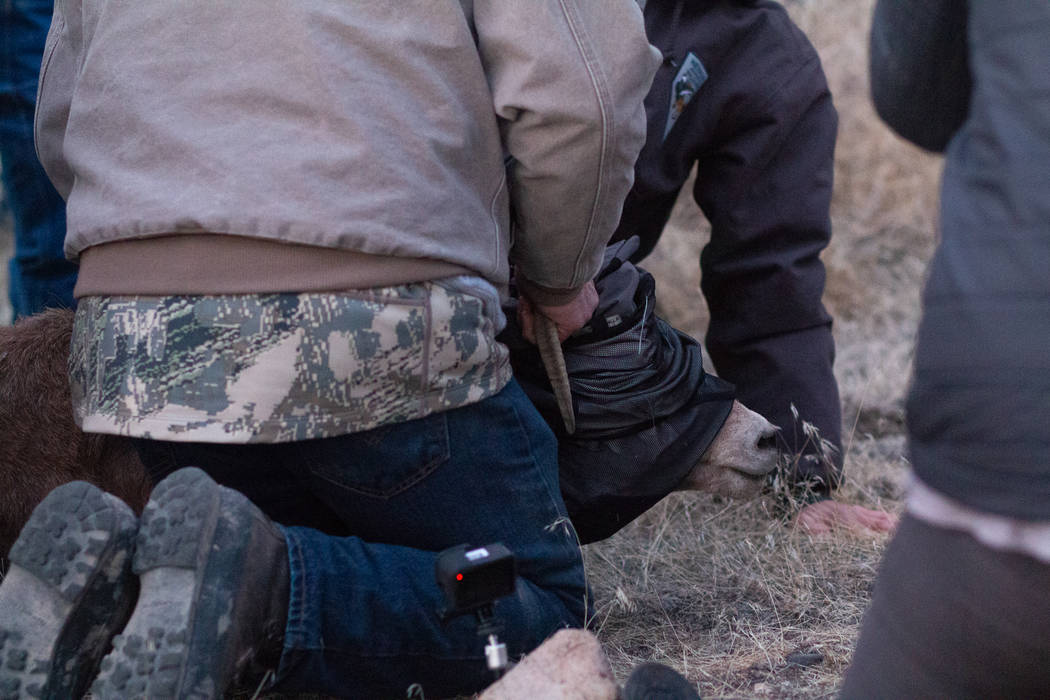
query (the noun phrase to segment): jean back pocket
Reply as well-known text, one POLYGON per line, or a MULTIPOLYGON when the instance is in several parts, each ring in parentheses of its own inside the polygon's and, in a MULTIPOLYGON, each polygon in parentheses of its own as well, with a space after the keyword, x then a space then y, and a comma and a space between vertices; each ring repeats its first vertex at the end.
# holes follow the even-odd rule
POLYGON ((385 426, 359 433, 300 443, 302 455, 314 475, 334 485, 360 494, 377 498, 390 498, 410 488, 421 481, 449 459, 449 443, 446 416, 442 412, 419 419, 385 426))

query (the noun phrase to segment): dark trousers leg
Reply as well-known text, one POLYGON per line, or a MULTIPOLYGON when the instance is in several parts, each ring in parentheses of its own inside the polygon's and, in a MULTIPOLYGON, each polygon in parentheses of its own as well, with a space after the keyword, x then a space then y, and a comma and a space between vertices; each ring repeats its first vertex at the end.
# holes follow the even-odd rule
POLYGON ((275 445, 217 445, 139 441, 140 455, 154 479, 183 466, 200 466, 218 482, 241 491, 281 525, 310 525, 283 528, 289 544, 291 588, 284 654, 278 676, 278 690, 316 692, 355 697, 404 697, 410 684, 422 684, 427 697, 448 697, 476 692, 491 682, 475 620, 468 616, 445 622, 440 615, 445 601, 433 575, 438 552, 461 543, 477 546, 500 542, 515 554, 518 574, 515 594, 498 600, 493 611, 505 627, 500 636, 512 657, 527 653, 560 628, 583 626, 588 600, 580 550, 560 496, 555 438, 522 391, 513 380, 502 392, 481 402, 411 421, 344 436, 275 445), (336 537, 326 520, 351 536, 336 537))
POLYGON ((1050 566, 1027 556, 990 549, 964 533, 936 527, 907 515, 885 554, 851 667, 847 671, 841 698, 855 699, 952 698, 1050 698, 1050 566))
POLYGON ((9 264, 9 291, 14 318, 31 315, 50 307, 73 308, 75 304, 72 294, 77 274, 77 266, 64 258, 63 246, 66 230, 65 203, 51 183, 36 156, 33 137, 33 115, 42 55, 53 9, 51 0, 6 0, 0 3, 0 156, 4 194, 12 215, 15 238, 15 252, 9 264))

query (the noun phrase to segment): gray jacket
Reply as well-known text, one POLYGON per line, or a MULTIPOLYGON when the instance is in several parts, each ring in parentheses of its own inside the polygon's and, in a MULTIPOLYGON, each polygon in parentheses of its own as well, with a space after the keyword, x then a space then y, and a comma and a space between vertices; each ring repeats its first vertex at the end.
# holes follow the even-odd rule
MULTIPOLYGON (((632 180, 632 166, 644 140, 643 100, 660 57, 645 39, 641 13, 634 0, 418 0, 336 3, 320 0, 286 3, 130 0, 57 0, 41 72, 36 127, 38 153, 49 175, 68 202, 67 256, 76 258, 87 249, 132 239, 212 233, 334 249, 375 257, 435 261, 439 273, 466 269, 502 286, 508 278, 508 257, 536 287, 534 299, 551 302, 569 298, 596 272, 632 180)), ((232 255, 223 275, 190 283, 182 292, 271 291, 266 279, 236 269, 239 256, 232 255)), ((84 267, 93 293, 152 292, 156 278, 131 266, 113 290, 105 288, 109 277, 84 267)), ((199 249, 169 266, 191 268, 199 249)), ((178 257, 178 246, 169 246, 164 254, 178 257)))
POLYGON ((941 207, 942 240, 930 267, 916 349, 914 382, 908 400, 910 449, 915 472, 923 483, 975 509, 1025 520, 1050 521, 1050 159, 1050 4, 1027 0, 967 1, 963 0, 879 1, 872 30, 873 92, 879 112, 902 134, 930 148, 946 148, 941 207))

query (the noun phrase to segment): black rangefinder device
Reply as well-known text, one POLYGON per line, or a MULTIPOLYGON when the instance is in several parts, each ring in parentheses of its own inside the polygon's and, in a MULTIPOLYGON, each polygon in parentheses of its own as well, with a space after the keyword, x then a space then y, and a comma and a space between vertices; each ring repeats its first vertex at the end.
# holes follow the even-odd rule
POLYGON ((446 607, 443 615, 446 619, 482 610, 490 606, 499 598, 513 594, 515 590, 516 566, 514 557, 508 548, 499 543, 473 548, 468 545, 460 545, 439 553, 435 566, 436 579, 445 596, 446 607))

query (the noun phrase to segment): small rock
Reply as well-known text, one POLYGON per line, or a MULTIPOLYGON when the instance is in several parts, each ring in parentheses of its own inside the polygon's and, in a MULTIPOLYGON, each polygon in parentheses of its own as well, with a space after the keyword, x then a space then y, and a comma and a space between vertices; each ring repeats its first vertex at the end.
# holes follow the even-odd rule
POLYGON ((608 661, 597 639, 587 631, 566 629, 558 632, 527 656, 502 678, 483 692, 478 700, 535 700, 539 698, 546 700, 617 700, 619 689, 608 661))

